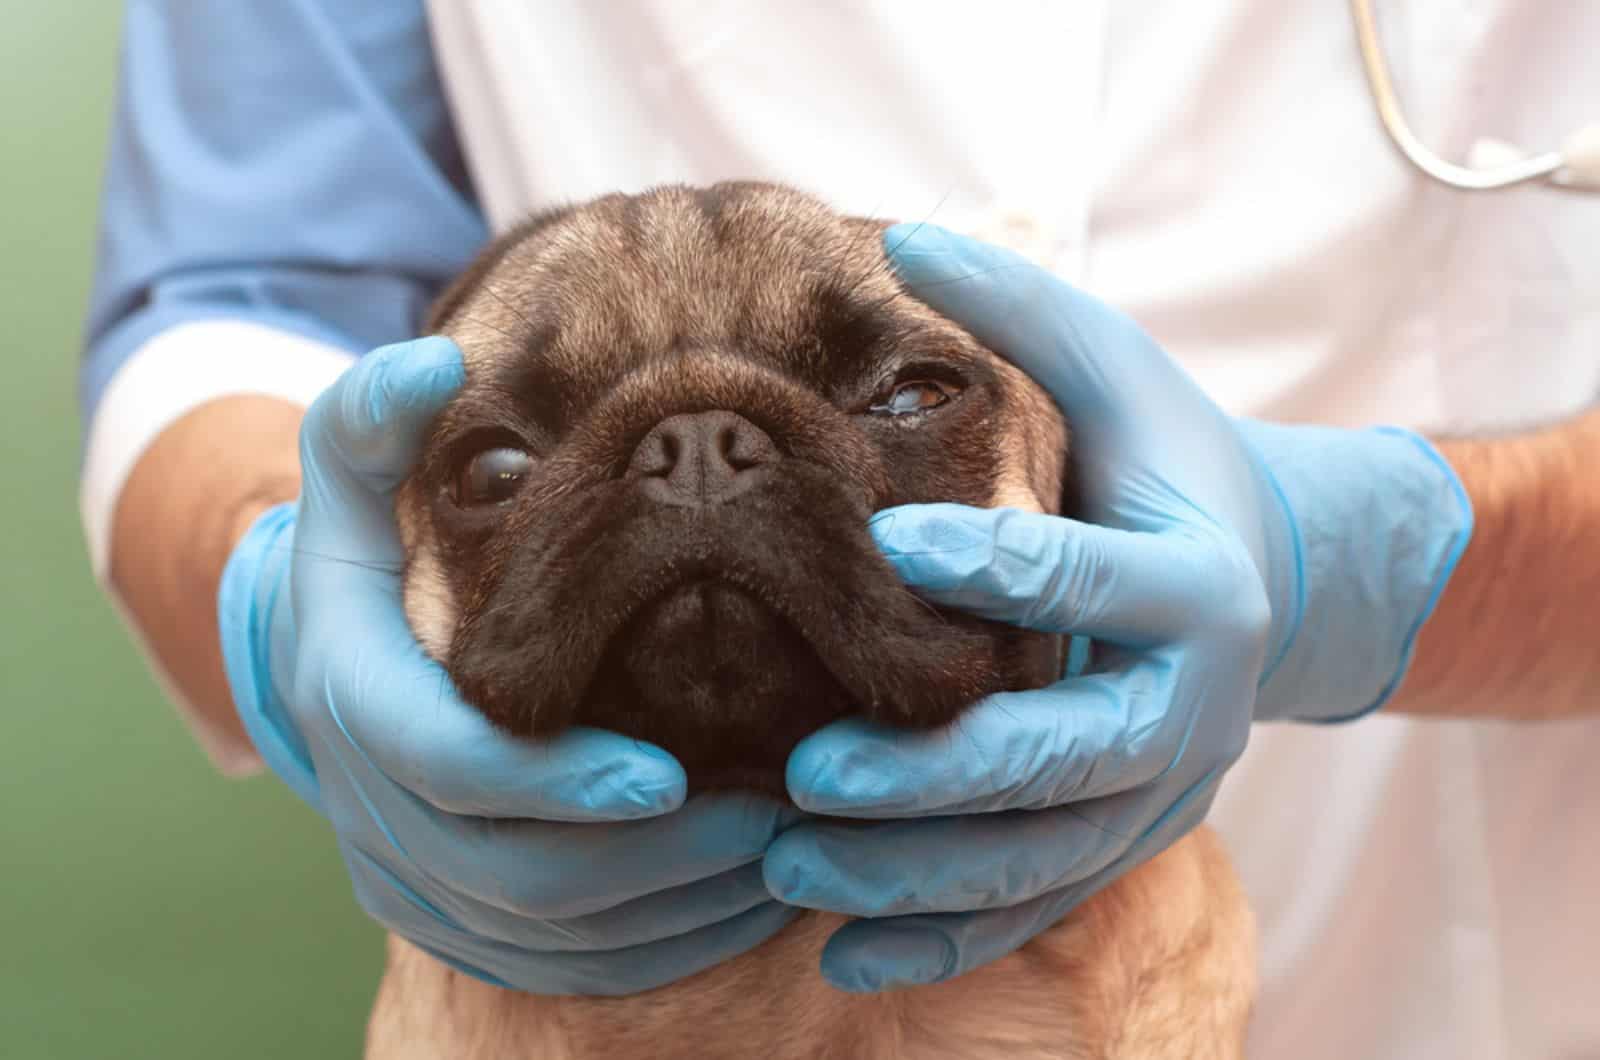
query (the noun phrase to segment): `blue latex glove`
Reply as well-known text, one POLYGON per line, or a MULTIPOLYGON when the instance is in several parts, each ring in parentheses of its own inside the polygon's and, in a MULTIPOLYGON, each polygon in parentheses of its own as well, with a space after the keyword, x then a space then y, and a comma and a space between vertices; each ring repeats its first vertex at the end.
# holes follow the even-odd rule
POLYGON ((540 747, 503 736, 458 698, 443 670, 423 654, 402 617, 399 575, 402 553, 392 512, 393 492, 416 459, 425 428, 464 378, 460 353, 448 339, 430 338, 378 350, 363 358, 311 406, 301 431, 302 494, 298 503, 266 511, 241 541, 226 568, 218 600, 227 673, 240 714, 267 763, 332 824, 362 907, 386 927, 463 971, 491 982, 545 994, 621 994, 655 987, 745 951, 780 929, 795 913, 767 894, 758 860, 784 814, 773 800, 732 796, 685 801, 684 770, 667 752, 615 734, 578 729, 540 747))
POLYGON ((866 827, 804 821, 778 838, 765 859, 768 885, 787 902, 863 916, 834 934, 823 954, 823 973, 846 990, 940 981, 1011 952, 1117 876, 1157 853, 1201 821, 1256 717, 1342 718, 1373 709, 1398 683, 1413 639, 1466 542, 1471 516, 1458 481, 1429 445, 1410 434, 1269 427, 1230 419, 1134 322, 1012 254, 926 225, 890 228, 884 242, 912 292, 1024 368, 1053 394, 1072 426, 1086 522, 1014 511, 910 505, 877 514, 871 532, 901 575, 926 598, 996 620, 1093 638, 1097 658, 1089 672, 1040 691, 997 695, 973 707, 953 733, 907 735, 848 720, 814 734, 792 753, 786 782, 800 807, 828 815, 888 819, 866 827))

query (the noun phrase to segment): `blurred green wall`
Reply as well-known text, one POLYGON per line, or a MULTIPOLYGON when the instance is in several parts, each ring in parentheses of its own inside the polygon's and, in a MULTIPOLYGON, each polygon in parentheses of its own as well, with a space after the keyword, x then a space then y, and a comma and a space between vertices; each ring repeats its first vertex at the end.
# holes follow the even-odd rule
POLYGON ((0 402, 0 873, 0 1056, 29 1060, 101 1057, 355 1057, 381 963, 381 933, 355 907, 330 832, 276 780, 226 781, 214 773, 162 697, 89 576, 75 505, 79 424, 73 388, 81 320, 90 276, 97 198, 115 69, 119 5, 103 1, 0 0, 0 402))

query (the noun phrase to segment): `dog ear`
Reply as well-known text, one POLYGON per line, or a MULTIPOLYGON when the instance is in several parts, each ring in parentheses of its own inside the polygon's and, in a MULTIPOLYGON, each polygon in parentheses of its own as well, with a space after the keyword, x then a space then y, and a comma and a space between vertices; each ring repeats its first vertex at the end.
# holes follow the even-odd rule
POLYGON ((524 220, 494 240, 476 256, 468 268, 454 279, 433 302, 425 318, 423 334, 440 333, 468 296, 476 290, 486 275, 498 266, 508 252, 538 232, 569 216, 576 208, 570 205, 563 205, 538 212, 524 220))

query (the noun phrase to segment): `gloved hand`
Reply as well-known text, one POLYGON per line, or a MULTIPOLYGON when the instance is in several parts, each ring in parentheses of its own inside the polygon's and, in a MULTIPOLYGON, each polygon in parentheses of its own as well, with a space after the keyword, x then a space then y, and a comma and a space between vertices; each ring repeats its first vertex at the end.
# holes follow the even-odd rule
POLYGON ((1465 544, 1471 518, 1459 483, 1430 446, 1408 433, 1330 431, 1241 423, 1225 415, 1133 321, 1010 253, 927 226, 890 228, 885 243, 911 292, 1019 365, 1050 391, 1071 423, 1086 521, 943 504, 889 509, 870 524, 881 549, 909 584, 932 601, 1032 628, 1089 636, 1097 647, 1090 671, 1039 691, 993 696, 964 715, 957 734, 907 735, 848 720, 814 734, 791 755, 786 783, 800 807, 828 815, 885 819, 865 828, 805 820, 776 839, 764 862, 768 886, 784 901, 866 917, 838 930, 823 952, 823 974, 846 990, 940 981, 1013 951, 1096 890, 1176 840, 1204 817, 1223 774, 1242 752, 1254 717, 1342 718, 1374 708, 1398 682, 1413 638, 1465 544))
POLYGON ((545 994, 619 994, 651 988, 740 954, 780 929, 795 913, 767 894, 758 861, 784 813, 772 800, 731 796, 685 801, 684 770, 667 752, 609 732, 576 730, 537 748, 501 734, 458 698, 443 670, 423 654, 402 617, 399 576, 402 554, 392 510, 393 492, 417 458, 425 428, 464 378, 460 352, 446 339, 430 338, 377 350, 363 358, 309 409, 301 433, 302 491, 299 503, 270 509, 246 532, 226 568, 219 595, 219 618, 228 675, 240 714, 266 762, 332 824, 362 907, 386 927, 455 967, 490 982, 545 994))

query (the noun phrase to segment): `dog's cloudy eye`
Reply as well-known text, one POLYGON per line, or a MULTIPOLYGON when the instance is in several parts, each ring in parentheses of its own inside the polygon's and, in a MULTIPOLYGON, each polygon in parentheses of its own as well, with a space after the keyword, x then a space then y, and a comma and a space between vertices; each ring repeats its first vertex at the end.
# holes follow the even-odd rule
POLYGON ((898 384, 882 401, 874 403, 869 410, 873 413, 898 416, 927 411, 949 402, 954 393, 952 388, 933 380, 915 380, 898 384))
POLYGON ((509 499, 518 491, 533 462, 526 452, 516 448, 500 447, 483 451, 474 456, 462 470, 457 486, 457 503, 463 506, 498 504, 509 499))

